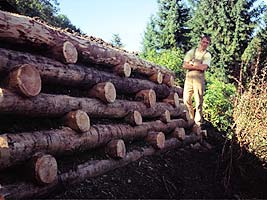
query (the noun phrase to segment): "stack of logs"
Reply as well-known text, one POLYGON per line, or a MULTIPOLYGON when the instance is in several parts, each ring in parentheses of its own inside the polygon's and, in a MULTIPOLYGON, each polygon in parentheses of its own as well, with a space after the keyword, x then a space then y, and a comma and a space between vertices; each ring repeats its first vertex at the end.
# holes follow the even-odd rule
POLYGON ((169 149, 194 143, 201 140, 202 136, 192 120, 188 118, 187 110, 179 100, 182 94, 181 88, 174 86, 174 74, 169 70, 143 60, 134 55, 93 42, 85 38, 68 33, 28 17, 0 11, 0 117, 2 125, 0 128, 0 199, 11 198, 17 199, 36 196, 46 193, 59 186, 80 181, 106 172, 115 168, 123 166, 144 156, 165 151, 169 149), (60 170, 60 159, 72 155, 73 163, 85 152, 91 152, 98 148, 102 149, 106 158, 93 160, 89 158, 67 170, 60 170), (129 150, 135 141, 141 141, 142 148, 129 150), (48 120, 53 125, 38 129, 38 124, 48 120), (16 121, 21 121, 22 129, 12 127, 16 121), (37 127, 31 129, 31 122, 37 122, 37 127), (6 123, 10 129, 1 128, 6 123))

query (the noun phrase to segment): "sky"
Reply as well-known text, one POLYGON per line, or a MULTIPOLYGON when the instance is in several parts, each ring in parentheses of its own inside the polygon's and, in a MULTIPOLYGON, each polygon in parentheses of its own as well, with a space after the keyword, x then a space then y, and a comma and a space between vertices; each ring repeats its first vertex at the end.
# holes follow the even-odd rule
POLYGON ((74 0, 59 0, 60 14, 65 14, 70 20, 72 24, 81 29, 81 31, 90 36, 100 38, 107 42, 111 42, 113 34, 119 34, 121 41, 124 45, 124 49, 131 51, 141 51, 141 46, 142 38, 147 24, 150 20, 151 14, 156 14, 158 6, 157 0, 74 0))

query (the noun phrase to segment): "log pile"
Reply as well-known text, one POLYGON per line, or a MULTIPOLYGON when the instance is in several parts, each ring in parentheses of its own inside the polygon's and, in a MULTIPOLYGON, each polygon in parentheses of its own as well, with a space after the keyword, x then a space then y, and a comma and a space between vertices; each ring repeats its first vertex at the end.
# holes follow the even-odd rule
POLYGON ((170 149, 201 142, 202 138, 201 132, 189 118, 185 106, 179 103, 182 92, 181 88, 174 86, 174 73, 162 67, 148 62, 128 53, 92 41, 87 38, 68 33, 25 16, 0 11, 0 121, 0 199, 37 197, 65 184, 72 184, 122 166, 141 158, 141 157, 163 152, 170 149), (62 170, 61 161, 66 156, 72 156, 72 167, 62 170), (95 150, 99 150, 96 154, 79 162, 83 154, 89 154, 95 150))

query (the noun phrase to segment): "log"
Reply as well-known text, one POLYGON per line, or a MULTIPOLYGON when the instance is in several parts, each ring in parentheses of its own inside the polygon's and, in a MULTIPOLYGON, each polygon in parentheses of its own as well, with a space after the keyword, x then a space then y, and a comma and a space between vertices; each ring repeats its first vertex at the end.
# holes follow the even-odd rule
POLYGON ((68 64, 73 64, 77 62, 78 58, 78 53, 76 48, 71 42, 67 41, 64 42, 59 44, 60 45, 55 45, 55 46, 52 50, 53 52, 51 53, 55 56, 51 56, 62 62, 68 64))
POLYGON ((167 110, 161 115, 160 119, 162 122, 167 123, 171 121, 171 116, 169 110, 167 110))
POLYGON ((116 97, 116 90, 114 86, 111 82, 102 82, 104 83, 99 83, 94 86, 93 87, 93 88, 89 90, 88 95, 90 97, 95 97, 106 103, 111 103, 115 101, 116 97))
POLYGON ((184 141, 186 136, 185 133, 185 129, 180 127, 176 127, 172 133, 172 137, 176 138, 183 141, 183 139, 184 141))
POLYGON ((124 77, 130 77, 131 73, 131 68, 128 63, 126 63, 122 65, 118 65, 114 67, 114 70, 117 75, 124 77))
POLYGON ((35 184, 27 182, 17 182, 7 185, 3 185, 0 189, 0 195, 4 198, 11 199, 15 198, 18 199, 22 199, 35 197, 39 197, 42 195, 47 194, 55 189, 56 187, 61 188, 68 185, 73 185, 80 182, 86 180, 84 179, 95 177, 104 174, 117 168, 125 166, 130 163, 138 160, 146 156, 150 156, 155 154, 159 154, 170 150, 175 148, 179 148, 187 145, 191 142, 197 142, 199 138, 194 135, 188 135, 184 141, 182 142, 174 138, 169 139, 165 141, 164 148, 160 150, 157 150, 152 147, 147 147, 142 149, 142 151, 135 150, 128 152, 124 158, 117 160, 112 159, 100 160, 88 161, 77 166, 76 168, 66 172, 59 175, 58 180, 48 185, 41 187, 35 184))
POLYGON ((115 139, 117 140, 112 140, 107 144, 106 149, 105 148, 107 154, 112 158, 119 159, 124 158, 126 155, 126 149, 124 141, 120 139, 115 139))
POLYGON ((170 87, 173 87, 174 85, 174 76, 169 74, 164 74, 163 78, 163 82, 162 80, 163 84, 165 84, 170 87))
POLYGON ((143 123, 142 118, 142 116, 140 112, 135 110, 136 111, 130 111, 128 115, 125 117, 125 121, 131 125, 133 126, 140 125, 143 123))
POLYGON ((163 102, 168 103, 172 105, 173 105, 173 106, 178 108, 179 106, 179 97, 177 93, 171 93, 168 97, 162 100, 163 102))
POLYGON ((162 132, 150 132, 146 138, 145 140, 154 148, 157 149, 162 149, 164 148, 165 140, 165 134, 162 132))
POLYGON ((190 130, 191 132, 196 134, 197 135, 201 135, 201 127, 199 125, 195 124, 194 124, 190 130))
POLYGON ((90 128, 90 119, 86 112, 85 112, 81 110, 75 110, 77 111, 72 111, 67 114, 66 115, 64 118, 64 124, 69 127, 78 132, 81 133, 88 131, 90 128))
POLYGON ((52 117, 62 116, 71 111, 80 109, 86 112, 90 116, 97 118, 121 118, 126 116, 130 111, 135 110, 139 111, 143 117, 148 118, 155 118, 161 116, 165 110, 170 110, 172 117, 178 117, 183 113, 178 109, 176 109, 169 105, 165 103, 158 103, 152 108, 148 108, 141 102, 135 102, 131 101, 119 100, 111 104, 104 104, 100 101, 96 99, 84 98, 78 98, 72 97, 65 95, 60 95, 42 94, 42 93, 35 97, 30 99, 25 99, 8 90, 4 89, 0 89, 0 113, 5 114, 27 115, 30 116, 54 116, 52 117))
MULTIPOLYGON (((81 65, 71 65, 73 64, 65 65, 60 62, 47 58, 41 56, 33 55, 16 51, 8 50, 0 48, 0 72, 8 72, 13 69, 17 65, 23 63, 33 65, 37 68, 42 78, 42 81, 57 84, 63 84, 67 86, 78 86, 76 87, 85 86, 88 88, 92 87, 98 83, 111 81, 113 83, 117 91, 121 94, 135 94, 141 90, 146 89, 153 89, 156 93, 157 97, 161 99, 168 96, 172 90, 177 90, 177 88, 169 88, 168 86, 156 84, 150 81, 134 78, 124 78, 113 74, 98 70, 94 68, 81 65)), ((181 95, 182 91, 178 94, 181 95)))
POLYGON ((156 83, 161 84, 163 79, 163 76, 161 72, 159 71, 155 73, 150 76, 149 79, 150 80, 156 83))
POLYGON ((43 185, 53 183, 57 178, 57 171, 58 173, 57 163, 56 159, 52 156, 47 154, 39 153, 35 153, 31 159, 31 167, 29 167, 33 170, 34 176, 35 179, 38 184, 43 185))
POLYGON ((142 90, 137 93, 135 97, 135 100, 140 101, 141 101, 149 108, 154 107, 156 103, 156 95, 154 91, 155 90, 150 89, 148 90, 142 90))
POLYGON ((180 118, 178 117, 182 115, 182 111, 169 105, 165 103, 156 103, 153 108, 148 108, 141 102, 118 100, 111 104, 106 104, 97 99, 72 97, 65 95, 57 95, 45 94, 41 93, 37 96, 33 98, 28 98, 26 99, 8 90, 0 88, 0 114, 10 114, 35 117, 36 116, 43 117, 47 116, 52 117, 61 117, 71 111, 76 110, 82 110, 87 113, 90 117, 97 118, 122 118, 128 115, 130 111, 134 111, 135 110, 141 113, 142 117, 147 118, 155 118, 160 117, 165 110, 169 110, 172 117, 180 118))
POLYGON ((23 65, 16 66, 9 74, 8 87, 20 94, 26 97, 32 97, 36 96, 40 93, 41 89, 41 78, 39 73, 35 66, 27 64, 23 64, 23 65))
POLYGON ((17 134, 7 133, 0 135, 1 140, 4 145, 0 147, 0 170, 24 161, 28 159, 33 155, 38 152, 54 155, 70 154, 76 151, 82 151, 106 145, 111 139, 122 139, 128 141, 141 139, 147 137, 149 132, 160 132, 169 133, 177 127, 188 127, 188 125, 183 119, 176 119, 178 120, 173 120, 169 123, 165 124, 160 121, 147 122, 142 124, 143 125, 133 127, 129 125, 118 124, 112 125, 93 125, 88 132, 82 134, 78 134, 72 129, 65 127, 61 129, 41 131, 18 133, 17 134))

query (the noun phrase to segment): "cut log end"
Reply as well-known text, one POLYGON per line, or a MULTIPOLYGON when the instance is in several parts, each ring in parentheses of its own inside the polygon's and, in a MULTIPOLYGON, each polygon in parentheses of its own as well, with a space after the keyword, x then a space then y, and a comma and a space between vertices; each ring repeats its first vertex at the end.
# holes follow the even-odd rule
POLYGON ((81 110, 76 110, 78 111, 72 111, 67 114, 64 119, 66 125, 73 129, 74 130, 78 132, 85 132, 89 131, 90 127, 90 119, 86 112, 85 112, 81 110))
POLYGON ((151 132, 151 134, 150 132, 146 138, 146 141, 156 149, 163 149, 165 145, 165 134, 162 132, 151 132))
POLYGON ((149 107, 154 107, 156 103, 156 94, 154 90, 150 89, 151 90, 143 90, 139 91, 136 95, 136 98, 134 98, 138 101, 143 101, 146 106, 149 107))
POLYGON ((169 123, 171 120, 171 116, 169 110, 167 110, 161 115, 160 120, 165 123, 169 123))
POLYGON ((77 62, 78 58, 78 54, 77 50, 73 44, 71 42, 67 41, 63 43, 63 54, 65 61, 65 63, 68 63, 73 64, 77 62))
POLYGON ((185 129, 184 128, 176 127, 174 131, 172 132, 172 136, 178 139, 183 141, 183 139, 184 141, 186 136, 185 133, 185 129))
POLYGON ((124 65, 119 65, 114 68, 115 73, 119 75, 119 76, 126 77, 130 77, 131 73, 131 66, 127 63, 122 64, 124 65))
POLYGON ((200 134, 201 136, 201 127, 196 124, 195 123, 191 129, 191 132, 194 133, 199 136, 200 134))
POLYGON ((106 148, 106 152, 110 157, 115 158, 124 158, 126 155, 126 149, 124 141, 120 139, 116 139, 118 140, 113 140, 108 143, 106 148))
POLYGON ((9 87, 17 92, 22 95, 28 97, 32 97, 36 96, 40 93, 41 89, 41 78, 39 73, 35 66, 27 64, 23 64, 13 70, 9 75, 9 87))
POLYGON ((177 108, 180 106, 179 99, 179 97, 177 93, 171 93, 168 97, 162 100, 163 102, 168 103, 177 108))
POLYGON ((162 82, 168 86, 171 87, 175 86, 174 85, 174 77, 173 76, 169 74, 165 74, 162 82))
POLYGON ((35 178, 39 184, 48 184, 54 182, 57 178, 57 172, 58 168, 57 167, 57 163, 56 159, 52 156, 47 154, 43 155, 44 154, 38 154, 33 157, 34 170, 35 178))
POLYGON ((98 98, 104 102, 107 103, 111 103, 115 101, 116 97, 116 90, 114 86, 111 82, 102 82, 104 83, 99 83, 94 86, 89 92, 89 96, 98 98))
POLYGON ((163 76, 161 72, 159 71, 155 73, 149 77, 149 81, 150 80, 156 83, 161 84, 163 80, 163 76))
POLYGON ((140 112, 138 111, 132 111, 125 117, 125 121, 131 125, 133 126, 140 125, 143 123, 142 118, 142 116, 140 112))

